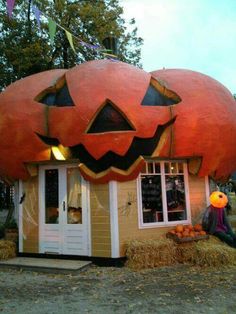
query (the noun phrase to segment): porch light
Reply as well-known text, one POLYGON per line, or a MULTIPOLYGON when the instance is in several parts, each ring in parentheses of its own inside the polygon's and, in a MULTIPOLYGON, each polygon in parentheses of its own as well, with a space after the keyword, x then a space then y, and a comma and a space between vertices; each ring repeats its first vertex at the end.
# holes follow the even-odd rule
POLYGON ((56 160, 66 160, 65 158, 58 147, 56 146, 52 146, 51 148, 53 155, 54 156, 56 160))

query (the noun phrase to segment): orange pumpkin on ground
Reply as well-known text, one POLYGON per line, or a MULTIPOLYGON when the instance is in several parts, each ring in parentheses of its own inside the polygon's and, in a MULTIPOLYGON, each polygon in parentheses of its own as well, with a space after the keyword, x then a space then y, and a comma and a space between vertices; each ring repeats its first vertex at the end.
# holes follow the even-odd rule
POLYGON ((227 205, 228 201, 228 200, 227 196, 223 193, 219 191, 217 191, 213 192, 210 196, 210 201, 211 205, 217 208, 223 208, 227 205))
POLYGON ((201 224, 197 224, 195 225, 194 226, 194 230, 198 232, 202 231, 202 225, 201 224))
POLYGON ((189 234, 190 237, 195 237, 196 235, 194 231, 191 231, 189 234))
POLYGON ((200 230, 200 235, 206 235, 206 232, 202 230, 201 232, 200 230))
POLYGON ((184 230, 183 233, 183 237, 189 237, 189 231, 188 230, 184 230))
POLYGON ((189 225, 185 226, 191 231, 193 230, 193 226, 191 224, 189 225))
POLYGON ((177 233, 178 232, 179 233, 184 231, 184 226, 182 225, 177 225, 175 229, 177 233))
POLYGON ((191 230, 187 227, 189 226, 185 226, 184 228, 184 232, 185 231, 189 233, 191 230))

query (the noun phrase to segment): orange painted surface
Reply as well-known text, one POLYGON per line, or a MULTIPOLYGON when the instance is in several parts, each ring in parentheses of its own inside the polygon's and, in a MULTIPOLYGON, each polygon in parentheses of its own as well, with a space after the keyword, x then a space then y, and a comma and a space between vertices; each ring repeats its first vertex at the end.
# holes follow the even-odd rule
POLYGON ((110 150, 122 156, 126 153, 135 135, 136 136, 145 138, 152 137, 155 132, 158 125, 166 123, 171 119, 168 107, 161 107, 157 108, 140 105, 144 97, 150 82, 151 76, 150 74, 133 66, 120 62, 114 62, 106 60, 102 60, 84 63, 71 69, 66 74, 66 78, 70 94, 76 106, 69 108, 65 107, 61 108, 50 108, 49 120, 51 136, 59 139, 64 146, 72 146, 82 142, 93 157, 98 159, 110 150), (107 99, 117 106, 134 127, 136 131, 131 131, 111 132, 95 134, 85 134, 90 123, 107 99))
MULTIPOLYGON (((126 154, 134 137, 149 138, 153 136, 158 126, 167 123, 175 114, 177 118, 167 135, 161 149, 157 149, 155 156, 169 158, 202 157, 202 164, 199 173, 200 177, 209 174, 219 179, 227 176, 236 169, 236 146, 234 142, 236 135, 236 107, 234 99, 228 90, 218 82, 207 76, 196 72, 185 70, 161 70, 149 73, 125 63, 106 60, 98 60, 84 63, 69 70, 54 70, 40 73, 21 80, 9 86, 0 96, 0 176, 25 179, 30 176, 24 166, 25 162, 45 161, 50 160, 50 147, 42 142, 35 133, 58 139, 62 145, 66 147, 83 144, 87 151, 96 159, 100 158, 110 150, 122 156, 126 154), (92 121, 104 104, 106 100, 110 100, 134 127, 134 131, 121 131, 91 134, 86 133, 92 121), (141 104, 150 83, 151 75, 162 82, 171 90, 181 97, 182 101, 176 105, 168 106, 142 106, 141 104), (54 84, 65 73, 68 89, 75 106, 65 107, 50 107, 36 101, 35 97, 43 91, 54 84)), ((138 166, 131 172, 127 172, 126 176, 110 171, 106 172, 100 182, 106 182, 110 180, 118 180, 122 181, 133 179, 139 170, 138 166)), ((85 176, 92 181, 97 181, 87 174, 85 176)))
POLYGON ((1 138, 0 145, 0 175, 2 178, 23 179, 27 179, 29 175, 24 165, 24 162, 28 162, 48 160, 50 159, 50 148, 42 142, 35 133, 45 134, 48 127, 46 119, 46 106, 36 102, 34 98, 37 94, 39 90, 42 90, 50 86, 55 79, 63 74, 66 70, 52 70, 25 78, 10 85, 4 92, 0 94, 0 134, 1 138))
POLYGON ((207 76, 200 73, 188 70, 171 69, 169 70, 161 70, 152 72, 153 76, 164 81, 168 88, 173 90, 181 97, 182 101, 172 108, 173 114, 177 116, 173 129, 173 138, 170 157, 175 158, 188 157, 195 156, 202 157, 202 162, 199 174, 201 176, 210 175, 217 179, 225 178, 236 170, 236 147, 235 143, 236 133, 236 103, 230 92, 221 84, 217 81, 207 76))

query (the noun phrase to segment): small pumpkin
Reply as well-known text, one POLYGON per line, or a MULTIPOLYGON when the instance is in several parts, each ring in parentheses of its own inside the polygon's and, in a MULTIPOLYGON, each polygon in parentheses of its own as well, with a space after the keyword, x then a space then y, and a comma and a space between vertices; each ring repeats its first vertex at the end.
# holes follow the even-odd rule
POLYGON ((192 231, 194 229, 192 225, 190 225, 192 224, 188 225, 185 227, 189 229, 189 231, 192 231))
POLYGON ((184 226, 184 231, 188 232, 188 234, 191 230, 188 225, 186 226, 184 226))
POLYGON ((178 238, 182 238, 183 236, 184 235, 180 232, 177 232, 176 234, 178 238))
POLYGON ((222 208, 226 206, 228 202, 228 199, 226 195, 222 192, 218 191, 214 191, 210 196, 210 201, 211 205, 217 208, 222 208))
POLYGON ((175 229, 177 233, 180 233, 184 231, 184 226, 182 225, 177 225, 175 229))
POLYGON ((201 224, 197 224, 194 226, 194 230, 197 232, 198 232, 202 231, 202 225, 201 224))
POLYGON ((188 230, 184 230, 182 234, 183 234, 183 237, 189 237, 189 231, 188 230))
POLYGON ((206 233, 203 229, 201 232, 200 230, 200 235, 206 235, 206 233))
POLYGON ((194 238, 196 235, 194 231, 191 231, 189 234, 190 237, 194 238))

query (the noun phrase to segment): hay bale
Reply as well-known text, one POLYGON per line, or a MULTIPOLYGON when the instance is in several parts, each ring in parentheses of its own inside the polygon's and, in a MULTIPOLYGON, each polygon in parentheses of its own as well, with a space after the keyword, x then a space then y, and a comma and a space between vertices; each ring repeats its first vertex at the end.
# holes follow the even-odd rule
POLYGON ((0 240, 0 260, 2 260, 12 258, 16 256, 16 244, 14 242, 5 240, 0 240))
POLYGON ((127 261, 126 265, 134 270, 138 270, 148 268, 152 268, 162 266, 166 266, 173 265, 176 261, 176 254, 175 252, 176 248, 176 244, 171 240, 164 237, 156 240, 136 240, 130 241, 127 245, 127 251, 126 253, 127 257, 127 261))
POLYGON ((236 265, 236 252, 235 248, 232 248, 215 237, 211 236, 209 240, 204 240, 196 242, 185 244, 179 244, 176 251, 177 255, 177 259, 179 263, 185 263, 203 267, 203 266, 207 266, 216 267, 230 265, 236 265))
POLYGON ((202 267, 206 266, 214 267, 236 265, 236 249, 230 247, 222 242, 217 237, 212 236, 207 240, 202 240, 177 244, 172 239, 162 238, 154 240, 138 240, 130 241, 127 245, 127 261, 126 265, 134 270, 138 270, 163 266, 170 266, 178 263, 194 265, 202 267))

